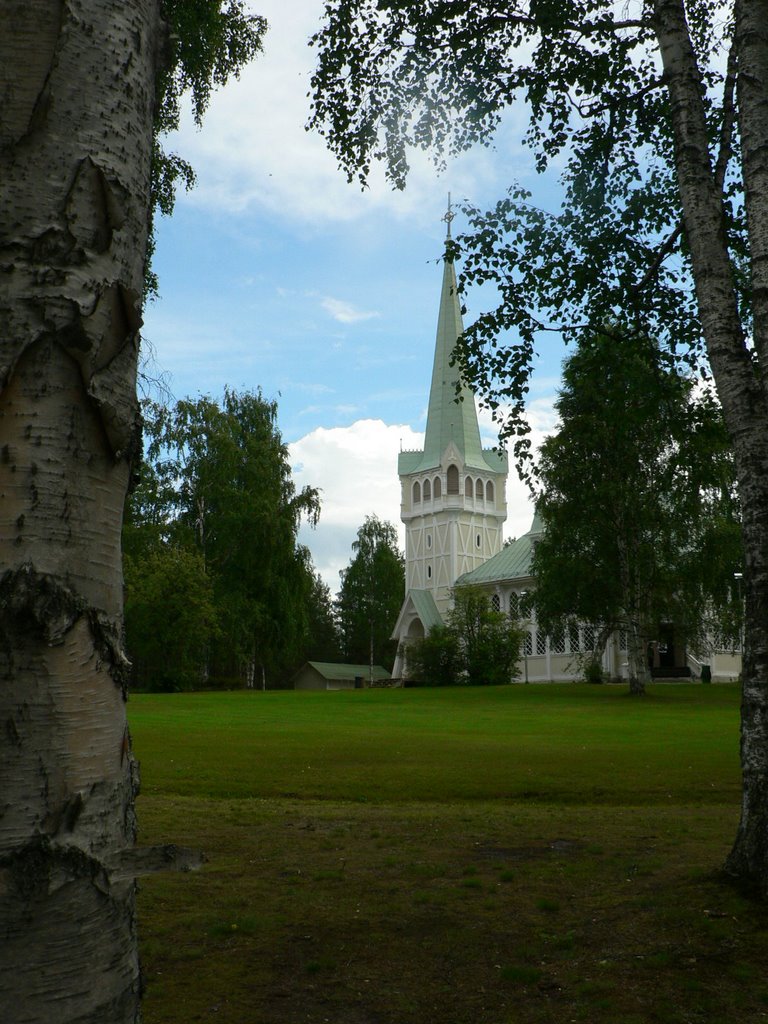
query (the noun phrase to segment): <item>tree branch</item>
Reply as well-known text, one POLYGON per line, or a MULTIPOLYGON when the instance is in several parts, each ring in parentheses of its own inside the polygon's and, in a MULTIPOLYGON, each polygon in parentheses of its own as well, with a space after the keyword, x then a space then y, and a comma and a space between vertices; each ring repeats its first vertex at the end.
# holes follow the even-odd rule
MULTIPOLYGON (((732 141, 736 115, 734 99, 737 70, 737 61, 735 41, 732 41, 728 58, 722 101, 723 117, 720 134, 720 142, 714 177, 716 189, 722 198, 727 167, 733 152, 732 141)), ((654 279, 666 257, 673 251, 682 233, 683 225, 682 220, 658 249, 655 257, 641 280, 632 290, 633 295, 638 295, 654 279)))

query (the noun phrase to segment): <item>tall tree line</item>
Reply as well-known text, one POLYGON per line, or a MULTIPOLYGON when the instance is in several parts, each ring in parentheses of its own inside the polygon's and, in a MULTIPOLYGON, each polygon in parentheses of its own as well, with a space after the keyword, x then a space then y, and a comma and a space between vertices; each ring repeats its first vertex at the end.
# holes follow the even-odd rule
POLYGON ((221 404, 209 398, 185 399, 168 406, 145 404, 146 451, 140 484, 129 498, 124 532, 127 644, 139 684, 160 689, 207 685, 281 686, 304 657, 323 639, 323 605, 329 619, 329 598, 312 566, 309 550, 297 541, 301 520, 316 523, 321 509, 317 490, 308 486, 297 491, 292 479, 287 449, 277 425, 277 405, 257 392, 236 392, 226 388, 221 404))

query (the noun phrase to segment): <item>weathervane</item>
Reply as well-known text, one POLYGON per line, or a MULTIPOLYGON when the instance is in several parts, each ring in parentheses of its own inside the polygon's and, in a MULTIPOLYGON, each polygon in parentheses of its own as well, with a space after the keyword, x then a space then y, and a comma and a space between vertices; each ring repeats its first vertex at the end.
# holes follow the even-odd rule
POLYGON ((440 219, 447 224, 447 238, 451 238, 451 223, 455 216, 456 215, 452 212, 451 197, 450 191, 448 194, 448 208, 446 214, 440 219))

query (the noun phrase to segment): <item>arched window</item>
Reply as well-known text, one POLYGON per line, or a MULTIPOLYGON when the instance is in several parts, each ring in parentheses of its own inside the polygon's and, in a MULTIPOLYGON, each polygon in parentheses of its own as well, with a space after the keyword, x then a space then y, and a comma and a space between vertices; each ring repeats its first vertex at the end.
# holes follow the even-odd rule
POLYGON ((494 501, 494 489, 492 481, 488 481, 486 485, 486 499, 489 503, 494 501))
POLYGON ((420 503, 421 499, 421 489, 420 484, 418 481, 413 484, 413 503, 420 503))
POLYGON ((432 578, 432 569, 431 565, 427 565, 427 578, 430 579, 432 578))
POLYGON ((479 548, 481 547, 481 535, 478 533, 476 536, 476 547, 479 548))
POLYGON ((519 611, 519 601, 518 594, 514 591, 509 594, 509 614, 510 618, 515 619, 518 617, 519 611))
POLYGON ((423 484, 423 497, 425 501, 431 500, 431 486, 429 480, 425 480, 423 484))
POLYGON ((500 597, 497 593, 493 593, 491 600, 491 606, 493 611, 499 612, 501 607, 501 602, 500 597))
POLYGON ((431 533, 427 533, 426 536, 426 545, 428 549, 431 549, 432 545, 432 537, 431 533))
POLYGON ((433 492, 435 500, 441 496, 441 481, 440 477, 435 477, 433 484, 433 492))
POLYGON ((448 465, 447 474, 447 494, 459 494, 459 478, 458 469, 455 464, 448 465))
POLYGON ((465 480, 465 487, 464 489, 465 497, 471 498, 473 494, 473 482, 471 477, 467 476, 465 480))
POLYGON ((477 479, 475 487, 475 497, 478 499, 482 499, 484 494, 483 487, 483 482, 479 479, 477 479))

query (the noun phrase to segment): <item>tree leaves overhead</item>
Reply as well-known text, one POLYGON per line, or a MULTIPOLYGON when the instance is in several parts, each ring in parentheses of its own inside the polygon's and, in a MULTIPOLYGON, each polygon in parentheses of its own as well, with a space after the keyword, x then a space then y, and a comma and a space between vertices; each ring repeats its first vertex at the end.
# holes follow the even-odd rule
MULTIPOLYGON (((515 438, 514 454, 523 461, 529 452, 524 406, 534 354, 550 332, 574 338, 585 325, 595 329, 621 321, 621 337, 649 334, 696 365, 700 361, 702 340, 675 177, 669 101, 660 70, 649 1, 618 6, 608 0, 532 0, 502 5, 485 2, 328 0, 323 27, 312 39, 317 51, 310 125, 324 135, 348 177, 364 185, 376 160, 396 187, 405 187, 410 149, 428 149, 438 167, 473 144, 491 145, 504 112, 516 102, 528 113, 527 144, 539 172, 557 171, 564 199, 560 210, 540 209, 528 188, 514 184, 515 169, 511 167, 509 193, 488 211, 465 202, 469 228, 452 244, 452 255, 461 258, 461 289, 489 284, 499 300, 475 319, 462 338, 459 356, 466 374, 499 421, 503 438, 515 438)), ((702 74, 713 166, 722 153, 723 218, 734 256, 735 280, 746 314, 748 309, 741 182, 731 166, 739 144, 733 136, 733 79, 727 61, 733 28, 718 5, 692 0, 687 7, 702 74)))
MULTIPOLYGON (((214 90, 225 85, 232 78, 238 78, 241 70, 262 51, 267 25, 265 17, 247 13, 244 0, 162 0, 162 9, 166 24, 165 44, 157 76, 151 192, 151 206, 165 215, 172 214, 177 188, 181 186, 188 190, 195 185, 195 173, 190 163, 177 153, 165 151, 161 139, 179 128, 183 97, 189 95, 195 124, 200 126, 214 90)), ((146 292, 150 295, 157 293, 157 279, 150 266, 155 247, 155 234, 151 228, 146 259, 146 292)))
POLYGON ((168 55, 159 80, 156 130, 164 134, 178 128, 181 111, 181 99, 186 93, 190 94, 195 124, 200 125, 214 89, 225 85, 231 77, 238 77, 241 69, 261 51, 267 24, 265 17, 247 13, 244 0, 163 0, 162 7, 169 31, 168 55))

